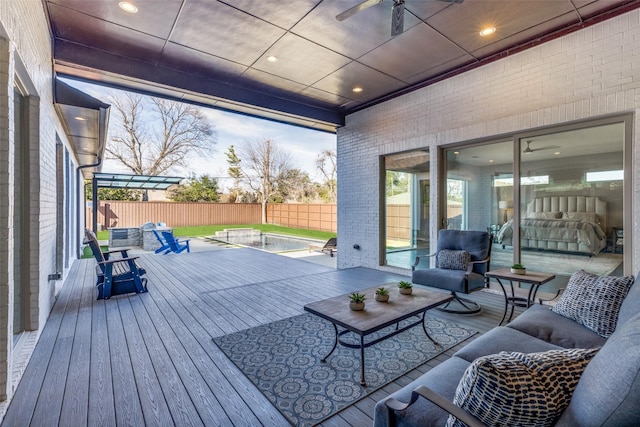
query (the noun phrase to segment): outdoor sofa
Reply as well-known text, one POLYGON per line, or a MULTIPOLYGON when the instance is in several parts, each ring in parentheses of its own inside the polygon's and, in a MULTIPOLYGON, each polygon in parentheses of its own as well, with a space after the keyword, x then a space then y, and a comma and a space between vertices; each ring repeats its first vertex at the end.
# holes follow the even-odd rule
MULTIPOLYGON (((451 412, 462 411, 453 402, 459 383, 463 393, 457 396, 467 398, 466 404, 473 404, 472 394, 460 381, 470 383, 468 370, 478 372, 485 366, 490 366, 489 382, 484 384, 492 396, 475 396, 483 407, 482 412, 497 411, 496 425, 523 425, 522 421, 515 423, 508 421, 514 400, 508 398, 509 381, 491 383, 494 368, 500 364, 494 361, 509 355, 501 352, 518 352, 521 358, 551 354, 550 350, 577 349, 596 349, 578 373, 566 399, 568 406, 561 408, 550 423, 534 422, 528 425, 583 426, 640 426, 640 277, 640 273, 632 285, 633 277, 627 276, 628 293, 620 298, 616 306, 609 301, 599 305, 603 310, 597 309, 594 319, 610 316, 612 334, 606 338, 582 325, 583 319, 576 321, 552 311, 548 305, 535 304, 506 326, 495 327, 458 351, 450 358, 376 404, 373 427, 393 426, 429 426, 462 425, 449 418, 449 413, 422 396, 427 395, 451 412), (493 365, 488 364, 487 360, 493 360, 493 365)), ((592 293, 590 302, 585 303, 584 298, 564 299, 564 308, 568 302, 576 310, 592 310, 596 296, 592 293)), ((524 398, 538 391, 535 385, 519 383, 517 378, 512 389, 523 391, 524 398)), ((570 374, 539 370, 532 374, 534 380, 550 380, 544 376, 550 373, 559 377, 549 379, 553 382, 570 374)), ((481 390, 483 385, 476 376, 472 385, 481 390)), ((553 393, 545 392, 540 396, 554 399, 553 393)), ((541 415, 547 408, 535 408, 541 415)), ((585 273, 581 271, 573 274, 569 286, 576 275, 585 273)), ((477 421, 477 417, 471 417, 470 424, 477 421)), ((624 279, 619 277, 605 280, 624 279)), ((461 415, 469 414, 467 409, 461 415)))

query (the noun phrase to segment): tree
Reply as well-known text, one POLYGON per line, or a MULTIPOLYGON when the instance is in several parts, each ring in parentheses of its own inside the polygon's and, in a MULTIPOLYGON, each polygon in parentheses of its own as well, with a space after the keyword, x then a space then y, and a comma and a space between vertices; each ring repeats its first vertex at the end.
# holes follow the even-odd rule
POLYGON ((217 179, 213 178, 208 175, 203 175, 199 178, 191 177, 188 183, 175 186, 168 191, 168 197, 173 200, 180 202, 217 202, 220 198, 220 194, 217 179))
POLYGON ((324 178, 323 186, 326 187, 326 190, 321 190, 320 193, 326 195, 322 198, 329 202, 335 202, 337 198, 337 155, 335 151, 326 149, 322 151, 317 157, 316 162, 316 168, 320 171, 324 178))
POLYGON ((317 198, 318 192, 318 186, 311 181, 308 173, 296 168, 294 168, 285 172, 277 184, 277 193, 281 198, 282 201, 288 201, 306 203, 317 198))
POLYGON ((213 152, 216 139, 215 127, 198 108, 192 105, 154 97, 148 98, 135 94, 128 93, 110 99, 115 109, 115 119, 118 123, 112 131, 113 135, 105 149, 108 158, 117 160, 134 174, 145 175, 161 175, 178 166, 187 167, 189 159, 193 156, 206 156, 213 152))
POLYGON ((238 201, 242 192, 241 183, 243 174, 241 167, 241 162, 240 158, 236 155, 235 149, 233 145, 231 145, 226 152, 227 162, 229 165, 228 171, 228 175, 233 179, 233 184, 229 191, 229 202, 234 203, 238 201))
POLYGON ((244 178, 251 189, 257 192, 262 206, 262 223, 266 223, 266 211, 267 203, 271 197, 277 194, 278 188, 278 182, 282 182, 287 173, 290 169, 290 158, 289 154, 280 149, 277 144, 269 139, 246 142, 239 152, 240 158, 245 166, 241 169, 244 178))

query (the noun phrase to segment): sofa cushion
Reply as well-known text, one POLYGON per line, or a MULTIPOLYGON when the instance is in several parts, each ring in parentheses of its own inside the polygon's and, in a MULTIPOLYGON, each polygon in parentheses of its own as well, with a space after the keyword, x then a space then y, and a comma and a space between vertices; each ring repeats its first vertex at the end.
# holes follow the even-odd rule
POLYGON ((639 273, 630 289, 621 306, 616 327, 617 328, 621 325, 625 323, 637 314, 640 313, 640 273, 639 273))
POLYGON ((575 426, 589 427, 594 426, 640 426, 640 313, 636 315, 618 328, 586 368, 574 392, 571 402, 558 421, 557 425, 562 427, 575 426))
POLYGON ((396 427, 420 426, 425 427, 443 426, 448 417, 448 413, 429 401, 421 398, 408 408, 403 411, 393 411, 388 409, 384 402, 390 397, 406 403, 410 401, 412 391, 419 385, 423 385, 437 392, 449 400, 453 400, 457 385, 469 364, 466 360, 455 357, 451 357, 415 380, 376 404, 374 412, 374 427, 380 427, 387 426, 387 415, 391 415, 396 427))
POLYGON ((570 277, 566 290, 553 308, 553 312, 574 320, 606 338, 612 334, 616 326, 621 305, 629 290, 634 280, 633 276, 600 276, 579 270, 570 277))
POLYGON ((465 346, 453 355, 466 360, 470 363, 480 357, 498 353, 503 351, 512 352, 530 353, 541 352, 556 349, 563 349, 561 347, 536 338, 514 329, 502 326, 498 326, 483 334, 465 346))
POLYGON ((466 271, 468 264, 470 261, 470 255, 467 251, 463 250, 455 250, 443 249, 438 253, 437 258, 438 263, 437 267, 443 269, 462 270, 466 271))
POLYGON ((564 348, 589 348, 602 346, 606 341, 606 339, 587 328, 570 319, 555 313, 549 307, 538 304, 535 304, 522 313, 514 320, 506 326, 512 328, 539 339, 564 348))
MULTIPOLYGON (((563 349, 537 353, 504 352, 479 358, 470 365, 457 387, 453 403, 457 405, 487 425, 508 427, 522 425, 550 426, 570 403, 572 393, 589 361, 596 355, 599 349, 563 349)), ((447 427, 460 427, 464 425, 451 415, 447 423, 447 427)))

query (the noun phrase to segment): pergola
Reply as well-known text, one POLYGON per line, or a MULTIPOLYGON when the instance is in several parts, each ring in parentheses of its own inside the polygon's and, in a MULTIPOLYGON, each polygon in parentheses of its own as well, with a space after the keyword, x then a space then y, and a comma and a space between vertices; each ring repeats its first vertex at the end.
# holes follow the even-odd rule
POLYGON ((92 210, 92 230, 97 233, 98 205, 99 207, 98 188, 114 188, 136 190, 166 190, 172 185, 178 184, 182 181, 183 177, 156 176, 142 175, 107 173, 94 173, 92 181, 92 199, 94 202, 94 207, 92 210))

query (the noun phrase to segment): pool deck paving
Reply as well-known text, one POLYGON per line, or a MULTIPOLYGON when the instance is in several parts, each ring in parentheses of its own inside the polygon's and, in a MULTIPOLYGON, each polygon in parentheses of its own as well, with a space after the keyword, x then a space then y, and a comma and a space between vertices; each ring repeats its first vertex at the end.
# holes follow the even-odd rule
MULTIPOLYGON (((290 257, 317 264, 323 265, 329 267, 336 268, 336 256, 332 257, 325 253, 310 251, 306 250, 282 252, 277 254, 280 255, 290 257)), ((212 251, 233 248, 235 245, 216 244, 204 238, 196 237, 189 239, 190 251, 195 252, 212 251)), ((143 254, 151 254, 153 251, 147 251, 139 247, 130 247, 129 254, 132 256, 143 254)), ((100 241, 101 245, 108 245, 108 241, 100 241)), ((166 256, 178 256, 182 254, 167 254, 166 256)), ((109 248, 114 250, 119 248, 109 248)), ((157 256, 163 256, 159 254, 157 256)))

